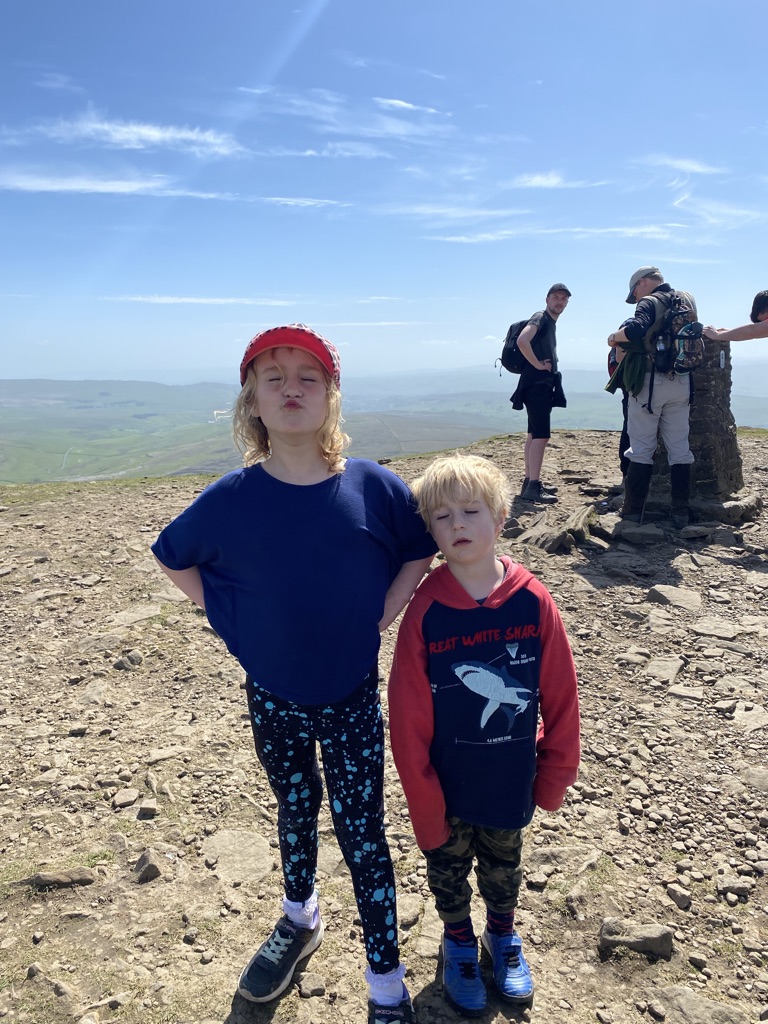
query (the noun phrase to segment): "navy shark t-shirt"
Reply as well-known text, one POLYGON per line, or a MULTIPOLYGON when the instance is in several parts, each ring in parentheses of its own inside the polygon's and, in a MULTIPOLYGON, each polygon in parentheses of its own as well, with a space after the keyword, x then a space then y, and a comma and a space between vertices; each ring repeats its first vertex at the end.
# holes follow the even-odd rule
POLYGON ((525 826, 534 812, 533 791, 540 666, 539 601, 530 591, 521 588, 500 608, 478 606, 476 610, 455 609, 434 601, 421 620, 434 710, 434 735, 429 755, 445 793, 447 814, 490 827, 504 828, 511 819, 525 826), (514 784, 508 774, 514 765, 514 784), (485 786, 478 787, 477 778, 485 780, 485 786))
POLYGON ((455 817, 475 825, 504 830, 524 828, 537 806, 556 811, 575 778, 580 757, 578 694, 574 662, 562 620, 548 591, 531 573, 502 554, 503 578, 481 604, 463 588, 447 564, 439 566, 422 582, 405 613, 399 631, 389 688, 389 719, 392 750, 406 796, 417 843, 423 851, 439 848, 450 836, 449 819, 455 817))

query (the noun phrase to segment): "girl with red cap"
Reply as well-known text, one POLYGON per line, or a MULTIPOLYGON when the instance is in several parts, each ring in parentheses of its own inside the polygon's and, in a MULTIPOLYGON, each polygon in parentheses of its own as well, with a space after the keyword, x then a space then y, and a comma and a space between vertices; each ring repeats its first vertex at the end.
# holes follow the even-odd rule
POLYGON ((240 368, 241 388, 234 410, 235 437, 246 465, 212 484, 160 534, 152 549, 163 570, 182 591, 206 611, 210 623, 245 670, 249 712, 257 753, 278 803, 278 832, 284 886, 283 915, 242 972, 237 992, 254 1003, 274 1000, 290 985, 296 966, 318 947, 324 934, 315 883, 322 784, 316 753, 318 743, 336 836, 352 877, 368 962, 369 1024, 414 1021, 398 952, 395 879, 383 824, 383 727, 378 690, 379 633, 395 619, 429 566, 436 548, 417 513, 409 489, 397 476, 374 462, 342 456, 349 439, 341 431, 340 361, 336 347, 308 327, 294 324, 260 332, 248 345, 240 368))

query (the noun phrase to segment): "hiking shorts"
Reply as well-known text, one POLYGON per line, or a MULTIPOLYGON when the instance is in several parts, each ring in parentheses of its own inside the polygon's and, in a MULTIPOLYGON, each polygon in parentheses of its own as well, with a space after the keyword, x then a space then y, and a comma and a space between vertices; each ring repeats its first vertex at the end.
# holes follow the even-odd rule
POLYGON ((548 381, 532 383, 526 390, 523 399, 528 418, 528 433, 534 439, 549 439, 551 435, 552 386, 551 377, 548 381))

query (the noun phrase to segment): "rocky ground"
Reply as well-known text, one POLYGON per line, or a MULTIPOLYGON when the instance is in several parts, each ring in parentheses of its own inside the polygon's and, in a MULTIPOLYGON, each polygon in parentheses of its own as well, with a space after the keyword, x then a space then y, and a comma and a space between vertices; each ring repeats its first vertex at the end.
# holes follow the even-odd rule
MULTIPOLYGON (((168 480, 7 487, 0 498, 0 750, 0 1020, 38 1024, 56 1021, 200 1024, 294 1021, 313 1024, 365 1021, 364 960, 348 877, 324 812, 319 882, 327 937, 293 987, 274 1005, 253 1008, 234 995, 239 971, 277 918, 281 885, 274 837, 275 803, 254 759, 239 670, 200 615, 155 569, 147 547, 160 528, 189 502, 205 481, 182 476, 168 480)), ((739 526, 702 525, 683 537, 662 521, 639 535, 619 537, 609 506, 617 437, 599 432, 558 432, 547 456, 545 477, 560 486, 558 504, 543 511, 517 501, 501 548, 530 567, 554 593, 569 631, 579 671, 583 714, 583 765, 560 813, 537 816, 528 831, 519 924, 538 989, 532 1009, 514 1010, 492 997, 484 1021, 742 1024, 768 1018, 768 515, 739 526)), ((443 1000, 437 962, 439 927, 395 772, 387 776, 389 834, 398 873, 404 949, 420 1024, 460 1020, 443 1000)), ((471 448, 520 477, 522 438, 518 435, 480 442, 471 448)), ((768 486, 768 464, 760 437, 741 438, 746 480, 758 494, 768 486)), ((408 480, 428 460, 419 457, 392 464, 408 480)), ((391 630, 383 642, 382 674, 388 669, 394 637, 391 630)))

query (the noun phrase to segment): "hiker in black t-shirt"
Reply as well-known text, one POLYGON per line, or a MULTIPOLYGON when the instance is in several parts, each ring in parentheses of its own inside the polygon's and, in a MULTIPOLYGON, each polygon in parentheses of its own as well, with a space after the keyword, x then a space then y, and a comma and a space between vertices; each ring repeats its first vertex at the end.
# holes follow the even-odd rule
POLYGON ((525 477, 520 498, 541 503, 553 503, 558 501, 552 492, 542 487, 540 476, 545 450, 551 436, 550 417, 558 388, 561 399, 558 404, 565 405, 557 369, 556 322, 568 303, 572 293, 563 283, 556 283, 547 292, 545 309, 533 315, 517 339, 517 346, 527 361, 512 399, 513 408, 520 409, 524 406, 528 415, 528 433, 524 449, 525 465, 525 477))

